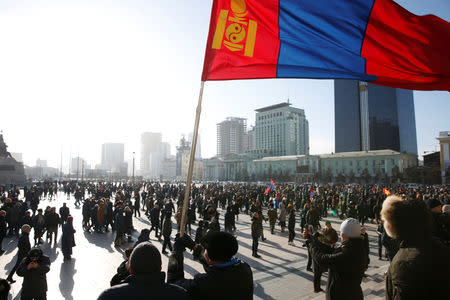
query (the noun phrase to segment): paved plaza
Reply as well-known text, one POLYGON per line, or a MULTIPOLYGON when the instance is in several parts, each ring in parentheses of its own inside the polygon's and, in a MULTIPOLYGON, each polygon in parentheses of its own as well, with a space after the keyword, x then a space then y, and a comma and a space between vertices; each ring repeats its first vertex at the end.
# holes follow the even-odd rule
MULTIPOLYGON (((103 290, 109 287, 110 280, 115 273, 118 266, 124 260, 123 249, 133 245, 141 229, 150 227, 150 222, 142 211, 141 217, 133 218, 134 226, 136 230, 133 234, 133 243, 126 244, 121 247, 114 247, 113 242, 115 234, 111 232, 102 234, 85 232, 81 225, 81 207, 75 207, 73 196, 69 199, 59 191, 56 200, 41 199, 40 207, 54 206, 58 209, 66 201, 74 220, 74 227, 77 231, 75 235, 76 245, 73 250, 73 260, 64 262, 60 246, 61 230, 59 228, 58 245, 44 243, 42 247, 44 254, 49 256, 51 260, 51 271, 47 274, 48 288, 48 299, 96 299, 103 290)), ((313 290, 313 273, 306 271, 307 251, 302 245, 303 241, 297 219, 295 246, 288 245, 288 232, 281 233, 278 226, 274 235, 270 235, 269 224, 264 222, 264 234, 267 240, 259 244, 260 259, 256 259, 251 256, 250 216, 241 213, 236 223, 239 246, 238 257, 248 263, 252 267, 254 280, 254 299, 325 299, 325 293, 315 294, 313 290)), ((376 226, 372 224, 366 224, 370 239, 370 266, 363 284, 365 299, 384 299, 384 272, 387 267, 387 262, 378 260, 377 247, 376 226)), ((4 239, 3 247, 6 251, 4 255, 0 257, 0 277, 5 278, 15 264, 17 237, 4 239)), ((185 252, 185 271, 188 278, 204 270, 198 262, 193 261, 191 253, 185 252)), ((20 293, 22 282, 22 278, 15 275, 16 283, 12 284, 11 299, 20 299, 20 293)), ((153 244, 161 250, 162 243, 157 240, 152 232, 150 237, 153 244)), ((334 228, 339 229, 340 220, 336 218, 329 218, 334 228)), ((163 263, 163 271, 167 268, 168 256, 162 255, 163 263)), ((326 272, 322 277, 322 288, 325 289, 327 277, 326 272)), ((224 211, 218 209, 221 216, 221 227, 223 230, 223 219, 224 211)), ((32 230, 29 238, 33 246, 33 232, 32 230)), ((172 237, 176 233, 175 222, 172 237)), ((193 235, 196 226, 193 226, 193 235)))

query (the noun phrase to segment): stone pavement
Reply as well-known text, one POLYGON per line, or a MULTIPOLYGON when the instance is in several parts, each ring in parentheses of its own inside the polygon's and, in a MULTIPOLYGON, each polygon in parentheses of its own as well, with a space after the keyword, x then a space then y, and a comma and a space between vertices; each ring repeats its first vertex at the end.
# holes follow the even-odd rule
MULTIPOLYGON (((75 237, 77 246, 73 250, 73 257, 71 261, 64 262, 60 246, 61 229, 59 233, 57 245, 45 243, 42 246, 44 253, 50 257, 52 263, 50 271, 47 275, 48 287, 48 299, 96 299, 103 290, 109 287, 109 283, 117 268, 124 258, 123 249, 132 246, 135 242, 114 248, 113 242, 114 234, 110 232, 103 234, 84 232, 81 226, 81 209, 74 206, 74 200, 71 196, 69 201, 63 194, 59 193, 57 199, 50 201, 43 199, 39 207, 54 206, 59 210, 63 202, 67 202, 74 219, 74 226, 77 231, 75 237)), ((278 226, 274 235, 270 234, 268 223, 264 223, 264 233, 267 240, 259 244, 260 259, 255 259, 251 255, 250 217, 241 213, 236 223, 239 246, 238 257, 248 263, 252 267, 254 279, 254 299, 325 299, 325 293, 315 294, 313 291, 313 273, 306 271, 307 255, 306 248, 301 247, 303 240, 298 227, 294 246, 287 245, 288 233, 281 233, 278 226)), ((384 273, 387 268, 387 261, 378 261, 377 248, 376 225, 367 223, 367 230, 369 234, 371 250, 370 256, 371 262, 367 275, 362 285, 365 299, 384 299, 384 273)), ((4 238, 3 247, 7 252, 0 257, 0 277, 5 278, 14 265, 17 242, 17 238, 4 238)), ((198 262, 193 261, 191 253, 186 253, 185 265, 186 277, 190 278, 198 272, 204 271, 202 267, 198 262)), ((141 229, 150 227, 150 223, 142 212, 141 217, 133 218, 134 225, 137 230, 133 235, 135 241, 141 229)), ((22 278, 15 275, 16 282, 12 286, 10 299, 19 300, 22 278)), ((151 232, 151 241, 161 250, 162 245, 151 232)), ((335 229, 339 229, 340 219, 328 218, 332 223, 335 229)), ((167 268, 168 257, 163 255, 163 271, 167 268)), ((322 289, 326 286, 327 274, 322 275, 322 289)), ((221 216, 221 227, 223 230, 223 219, 224 211, 219 209, 221 216)), ((30 235, 32 244, 33 230, 30 235)), ((174 227, 173 236, 177 233, 174 227)))

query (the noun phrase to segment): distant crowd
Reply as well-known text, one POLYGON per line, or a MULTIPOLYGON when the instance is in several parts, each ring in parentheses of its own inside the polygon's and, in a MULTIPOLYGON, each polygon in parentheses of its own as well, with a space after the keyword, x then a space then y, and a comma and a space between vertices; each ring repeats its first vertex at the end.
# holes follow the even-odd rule
POLYGON ((127 245, 125 261, 118 267, 117 274, 111 274, 111 288, 100 295, 99 299, 141 299, 149 293, 147 286, 151 286, 155 299, 253 299, 253 273, 246 262, 233 258, 238 251, 238 243, 235 237, 236 225, 240 214, 251 215, 252 256, 259 259, 258 245, 271 236, 264 233, 263 221, 269 221, 270 234, 278 233, 286 236, 288 245, 294 245, 297 227, 301 230, 303 246, 308 250, 307 270, 314 273, 313 290, 321 293, 320 279, 323 272, 328 272, 327 299, 362 299, 361 282, 369 265, 369 238, 364 225, 368 222, 377 224, 378 242, 378 259, 388 259, 391 263, 386 279, 386 299, 425 299, 418 296, 438 295, 450 280, 450 188, 446 186, 427 186, 409 187, 405 185, 382 186, 378 185, 277 185, 223 184, 219 183, 195 184, 191 187, 184 235, 180 236, 185 185, 181 183, 161 182, 124 182, 56 181, 52 182, 37 182, 32 187, 0 186, 0 253, 5 253, 1 246, 4 238, 18 238, 16 263, 6 279, 0 281, 0 295, 7 295, 15 273, 24 278, 20 299, 46 299, 47 286, 46 274, 50 269, 50 261, 39 245, 43 243, 58 243, 58 234, 61 230, 61 248, 65 260, 71 260, 75 239, 73 222, 81 222, 83 230, 96 234, 114 231, 114 246, 127 245), (188 280, 184 278, 183 253, 186 248, 192 250, 195 258, 205 266, 205 273, 188 280), (73 204, 82 208, 82 220, 74 220, 66 203, 58 208, 50 204, 57 197, 64 197, 69 202, 72 196, 75 200, 73 204), (170 255, 167 270, 167 280, 161 278, 161 253, 149 241, 152 230, 162 245, 162 254, 170 255), (142 230, 137 240, 133 240, 133 219, 142 214, 149 219, 150 227, 142 230), (332 216, 343 220, 338 233, 327 221, 322 228, 320 220, 332 216))

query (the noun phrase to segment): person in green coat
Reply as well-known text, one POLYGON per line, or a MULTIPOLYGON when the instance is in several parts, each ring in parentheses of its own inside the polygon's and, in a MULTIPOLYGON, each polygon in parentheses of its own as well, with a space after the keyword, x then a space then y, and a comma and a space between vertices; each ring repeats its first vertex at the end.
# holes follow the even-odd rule
POLYGON ((277 212, 275 208, 271 207, 269 207, 268 212, 268 216, 270 228, 271 234, 274 234, 274 229, 276 224, 277 216, 277 212))
POLYGON ((252 243, 252 256, 256 258, 260 258, 261 256, 257 254, 258 246, 258 240, 261 236, 262 231, 263 229, 261 216, 256 212, 254 212, 251 221, 251 234, 253 242, 252 243))

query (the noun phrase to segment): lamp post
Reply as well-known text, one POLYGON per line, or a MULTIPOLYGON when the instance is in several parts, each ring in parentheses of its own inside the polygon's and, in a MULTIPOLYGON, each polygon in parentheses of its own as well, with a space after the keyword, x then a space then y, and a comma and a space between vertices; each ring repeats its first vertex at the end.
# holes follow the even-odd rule
POLYGON ((132 175, 132 182, 134 185, 135 170, 135 152, 133 152, 133 160, 132 175))

